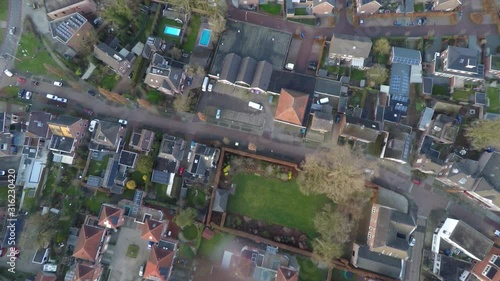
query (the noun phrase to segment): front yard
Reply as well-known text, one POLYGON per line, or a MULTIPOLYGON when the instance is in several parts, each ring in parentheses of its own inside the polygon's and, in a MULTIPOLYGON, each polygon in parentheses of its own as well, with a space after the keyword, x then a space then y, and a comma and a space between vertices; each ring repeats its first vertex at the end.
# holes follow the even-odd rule
POLYGON ((316 233, 312 219, 325 203, 330 202, 325 196, 305 196, 299 190, 299 186, 295 180, 285 181, 273 179, 246 173, 240 173, 233 176, 232 181, 236 186, 235 194, 230 196, 228 203, 228 212, 234 213, 251 217, 255 219, 296 229, 305 233, 310 237, 315 237, 316 233))
POLYGON ((273 15, 278 15, 282 12, 281 11, 282 6, 279 4, 275 2, 268 2, 270 3, 266 4, 259 5, 259 10, 266 13, 273 15))
POLYGON ((493 87, 489 87, 488 89, 487 87, 487 95, 489 99, 489 107, 487 107, 486 111, 488 112, 495 113, 499 113, 500 111, 500 107, 499 109, 500 101, 499 103, 500 97, 500 93, 498 88, 493 87))
POLYGON ((105 174, 104 173, 108 164, 108 162, 111 157, 111 155, 107 155, 103 157, 102 161, 99 161, 95 159, 92 159, 89 165, 87 175, 98 176, 100 177, 105 174))

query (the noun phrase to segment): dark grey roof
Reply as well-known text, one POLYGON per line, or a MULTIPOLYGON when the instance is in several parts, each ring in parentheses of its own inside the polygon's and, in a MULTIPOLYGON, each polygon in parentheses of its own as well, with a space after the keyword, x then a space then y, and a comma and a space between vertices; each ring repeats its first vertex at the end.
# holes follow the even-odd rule
POLYGON ((256 69, 257 63, 253 58, 249 57, 244 57, 241 61, 237 74, 236 78, 236 82, 241 83, 248 85, 250 85, 252 82, 254 75, 256 69))
POLYGON ((153 170, 152 174, 151 181, 152 182, 160 184, 164 184, 166 185, 169 183, 170 179, 171 173, 169 173, 157 170, 153 170))
POLYGON ((76 140, 74 138, 58 136, 59 135, 52 135, 52 137, 50 141, 49 148, 52 149, 69 153, 72 152, 73 144, 76 140))
POLYGON ((403 276, 404 262, 400 259, 399 259, 382 254, 373 252, 369 250, 368 246, 359 246, 357 256, 358 257, 356 261, 353 261, 356 263, 356 267, 363 269, 393 278, 398 279, 403 276))
POLYGON ((476 257, 478 257, 481 261, 485 258, 487 254, 493 246, 493 241, 492 241, 475 229, 461 221, 458 221, 458 223, 452 232, 449 238, 452 241, 456 243, 476 257))
POLYGON ((353 124, 376 130, 380 130, 380 123, 375 121, 373 121, 366 119, 348 115, 346 117, 346 123, 351 124, 353 124))
POLYGON ((113 161, 112 165, 111 163, 111 168, 110 168, 108 180, 107 179, 106 186, 107 188, 111 188, 114 186, 114 182, 118 174, 119 166, 119 162, 117 161, 113 161))
POLYGON ((48 122, 51 120, 52 116, 50 113, 38 111, 39 112, 31 112, 30 115, 29 120, 29 124, 27 130, 31 133, 39 137, 41 137, 45 138, 47 136, 48 130, 48 122))
POLYGON ((94 56, 103 62, 110 67, 119 74, 123 75, 127 73, 131 70, 131 63, 135 57, 133 53, 129 53, 126 57, 112 48, 108 45, 104 43, 100 43, 94 47, 94 56))
POLYGON ((35 262, 40 263, 40 264, 44 262, 43 259, 44 258, 46 254, 49 249, 41 248, 39 248, 36 252, 33 258, 33 262, 35 262))
POLYGON ((222 35, 216 50, 209 74, 216 76, 221 72, 223 65, 223 61, 227 54, 234 53, 241 57, 250 57, 258 61, 266 61, 270 63, 274 69, 281 69, 284 65, 290 43, 292 38, 291 34, 265 27, 239 21, 227 21, 226 30, 222 35))
POLYGON ((270 82, 272 71, 273 73, 273 67, 269 62, 265 61, 259 61, 256 66, 255 71, 252 82, 251 83, 251 88, 258 89, 263 91, 267 91, 270 82))
POLYGON ((453 46, 448 46, 448 53, 447 68, 453 70, 471 72, 478 73, 478 66, 480 63, 480 51, 472 49, 453 46))
POLYGON ((223 62, 222 70, 220 71, 219 80, 224 80, 233 83, 237 80, 236 79, 240 65, 241 61, 241 57, 233 53, 232 53, 225 55, 223 62))
POLYGON ((361 0, 362 5, 364 5, 371 2, 376 2, 380 4, 381 0, 361 0))
POLYGON ((287 14, 293 14, 295 13, 295 9, 293 3, 293 1, 291 0, 286 0, 286 10, 287 14))
POLYGON ((184 155, 184 149, 185 143, 183 139, 165 134, 162 141, 159 154, 159 157, 163 157, 168 158, 172 160, 181 161, 184 155))
POLYGON ((399 63, 409 65, 417 65, 421 64, 422 60, 420 51, 404 48, 397 47, 393 47, 392 49, 391 62, 394 63, 399 63))
POLYGON ((486 93, 480 93, 476 92, 475 95, 475 104, 484 105, 482 106, 487 106, 488 104, 487 97, 486 93))
MULTIPOLYGON (((440 255, 439 275, 442 281, 454 281, 461 280, 461 275, 466 271, 470 272, 472 268, 472 264, 466 261, 444 255, 440 255)), ((466 280, 472 281, 470 278, 466 280)))
POLYGON ((404 3, 404 13, 413 13, 414 11, 414 1, 412 0, 405 0, 404 3))
POLYGON ((226 190, 221 189, 217 189, 215 195, 212 211, 221 212, 225 212, 229 195, 229 192, 226 190))
POLYGON ((310 129, 320 131, 330 131, 332 130, 333 122, 334 119, 332 113, 315 112, 313 118, 310 129))
POLYGON ((433 82, 433 78, 431 77, 423 77, 423 94, 430 95, 432 94, 433 82))
POLYGON ((412 216, 384 206, 379 206, 376 230, 373 242, 372 251, 387 254, 397 258, 404 259, 408 259, 410 250, 409 241, 410 236, 416 228, 416 221, 412 216))
POLYGON ((371 50, 372 44, 372 40, 368 37, 363 37, 359 36, 338 34, 334 34, 331 40, 329 52, 331 54, 337 54, 346 56, 348 55, 354 58, 368 58, 371 50))
POLYGON ((0 132, 4 132, 5 128, 4 129, 5 125, 5 121, 6 117, 5 119, 6 115, 5 112, 0 112, 0 132))
POLYGON ((348 101, 348 97, 342 96, 339 99, 339 101, 337 111, 339 113, 345 113, 347 109, 348 101))
POLYGON ((314 90, 315 84, 315 77, 305 75, 291 72, 287 71, 278 70, 274 70, 271 76, 268 91, 274 93, 279 94, 283 88, 307 94, 312 94, 314 90))
POLYGON ((92 141, 105 146, 111 148, 117 145, 118 135, 120 131, 121 127, 119 123, 104 121, 101 120, 97 123, 92 140, 92 141))
POLYGON ((155 161, 155 169, 160 171, 172 173, 176 173, 175 172, 177 166, 177 162, 162 158, 158 157, 157 157, 155 161))
POLYGON ((103 178, 101 177, 89 175, 86 184, 89 187, 97 188, 101 186, 103 181, 103 178))
POLYGON ((392 95, 396 95, 408 97, 409 95, 411 69, 410 65, 398 63, 393 63, 391 68, 390 83, 390 88, 389 93, 392 95))
POLYGON ((329 95, 333 96, 338 97, 341 95, 341 91, 342 83, 334 80, 321 78, 317 78, 316 81, 315 85, 314 92, 318 94, 329 95))
POLYGON ((500 175, 500 153, 497 152, 489 154, 490 157, 485 166, 481 172, 482 177, 495 188, 497 192, 500 192, 500 179, 499 181, 500 175))
POLYGON ((395 131, 390 133, 388 139, 384 156, 385 158, 389 158, 401 160, 407 162, 409 159, 412 145, 412 141, 411 134, 405 133, 399 131, 395 131))
POLYGON ((125 166, 129 167, 133 167, 135 166, 135 162, 137 157, 137 153, 124 150, 122 150, 120 154, 119 164, 125 166))

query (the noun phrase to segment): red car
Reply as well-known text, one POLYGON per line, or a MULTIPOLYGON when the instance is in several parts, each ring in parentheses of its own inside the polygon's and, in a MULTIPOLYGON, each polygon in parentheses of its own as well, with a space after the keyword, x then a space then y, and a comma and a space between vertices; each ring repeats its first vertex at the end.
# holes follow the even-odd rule
POLYGON ((22 77, 18 77, 17 79, 17 83, 18 81, 21 85, 22 84, 26 83, 26 79, 22 77))
POLYGON ((185 169, 184 167, 180 167, 179 170, 179 176, 181 176, 182 178, 183 174, 183 173, 185 169))
POLYGON ((84 111, 85 113, 92 116, 94 113, 94 112, 87 108, 85 108, 84 111))
POLYGON ((421 180, 417 179, 412 179, 412 183, 416 185, 421 185, 422 184, 421 180))

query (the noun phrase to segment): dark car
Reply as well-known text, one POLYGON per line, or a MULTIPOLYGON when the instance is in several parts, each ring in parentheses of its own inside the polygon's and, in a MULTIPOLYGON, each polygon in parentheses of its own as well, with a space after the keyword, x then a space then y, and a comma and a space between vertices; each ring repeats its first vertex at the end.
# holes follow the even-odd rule
POLYGON ((34 80, 30 83, 34 86, 38 86, 39 84, 39 82, 38 81, 34 81, 34 80))
POLYGON ((88 90, 88 94, 92 96, 96 96, 96 93, 92 90, 88 90))
POLYGON ((23 89, 20 89, 18 93, 18 97, 20 98, 24 98, 26 94, 27 90, 23 89))
POLYGON ((313 70, 315 71, 317 68, 317 62, 315 61, 309 61, 308 65, 308 69, 313 70))
POLYGON ((193 85, 192 84, 193 78, 188 76, 185 80, 186 80, 186 84, 189 86, 193 85))
POLYGON ((93 111, 87 108, 85 108, 84 111, 85 113, 92 116, 94 113, 93 111))

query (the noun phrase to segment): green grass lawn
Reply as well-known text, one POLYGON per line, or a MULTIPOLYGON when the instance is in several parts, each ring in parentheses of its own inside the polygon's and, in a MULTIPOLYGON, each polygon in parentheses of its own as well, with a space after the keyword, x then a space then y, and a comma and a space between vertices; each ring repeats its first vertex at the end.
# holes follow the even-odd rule
POLYGON ((299 281, 321 281, 325 280, 327 275, 327 271, 322 269, 318 268, 316 264, 311 261, 311 260, 304 257, 297 257, 297 260, 300 267, 299 281))
POLYGON ((165 94, 162 93, 157 90, 153 89, 149 89, 147 92, 147 100, 151 103, 155 105, 165 102, 166 96, 165 98, 165 94))
POLYGON ((308 15, 306 8, 295 8, 295 15, 308 15))
POLYGON ((179 248, 179 257, 183 259, 187 259, 191 260, 194 259, 195 255, 192 250, 190 246, 185 243, 183 243, 179 248))
POLYGON ((334 271, 333 269, 333 280, 338 281, 354 281, 359 280, 359 277, 355 275, 352 273, 346 272, 343 270, 339 270, 335 269, 334 271))
POLYGON ((30 212, 34 211, 36 206, 36 196, 32 197, 29 197, 28 194, 27 192, 24 198, 22 209, 26 210, 30 212))
POLYGON ((424 12, 424 3, 416 3, 418 4, 414 4, 414 11, 417 12, 424 12))
POLYGON ((8 12, 8 0, 0 0, 0 21, 5 21, 7 20, 8 12))
POLYGON ((361 70, 355 68, 351 68, 351 79, 358 80, 356 81, 360 81, 364 79, 365 79, 365 72, 361 70))
POLYGON ((84 206, 90 210, 92 214, 97 215, 98 215, 99 212, 102 204, 108 202, 109 200, 108 195, 102 192, 97 192, 95 196, 92 196, 88 197, 84 203, 84 206))
POLYGON ((270 3, 266 4, 259 5, 259 9, 260 11, 274 15, 279 15, 281 11, 282 6, 281 5, 276 3, 277 2, 268 2, 270 3))
POLYGON ((92 160, 91 161, 89 165, 87 175, 100 176, 102 176, 104 173, 106 169, 108 162, 111 157, 111 155, 108 155, 104 156, 102 161, 98 161, 94 159, 92 160))
POLYGON ((0 90, 1 93, 4 93, 8 95, 8 97, 15 98, 18 96, 18 91, 19 93, 20 88, 16 86, 11 86, 13 87, 7 86, 9 87, 5 87, 0 90))
POLYGON ((138 254, 139 248, 139 246, 134 244, 130 244, 128 247, 127 251, 126 256, 130 258, 136 258, 138 254))
POLYGON ((52 76, 58 76, 56 74, 50 73, 48 71, 43 64, 49 65, 62 71, 52 58, 49 53, 44 47, 40 39, 30 32, 23 32, 20 39, 19 44, 20 42, 16 56, 20 60, 15 60, 15 64, 17 72, 28 72, 34 74, 42 74, 52 76), (23 52, 24 49, 27 52, 23 52))
POLYGON ((8 196, 8 186, 0 186, 0 207, 4 207, 7 206, 8 202, 7 200, 8 196))
POLYGON ((167 17, 162 17, 159 19, 158 26, 158 31, 163 34, 165 26, 168 26, 181 27, 184 25, 180 23, 179 23, 174 20, 166 18, 167 17))
POLYGON ((187 194, 187 204, 192 207, 196 208, 200 208, 205 206, 208 202, 206 199, 206 193, 201 190, 193 188, 189 188, 187 194))
POLYGON ((99 85, 103 88, 107 90, 112 91, 115 86, 120 78, 120 76, 114 73, 111 74, 106 76, 101 79, 99 85))
POLYGON ((134 180, 135 181, 137 186, 139 187, 143 187, 145 184, 143 177, 144 176, 141 172, 137 171, 135 171, 129 175, 130 180, 134 180))
POLYGON ((453 96, 453 100, 458 101, 468 102, 469 101, 469 97, 475 93, 473 91, 461 90, 455 89, 452 96, 453 96))
POLYGON ((375 54, 375 59, 377 63, 385 65, 389 62, 388 61, 389 55, 383 54, 377 54, 376 56, 375 54))
POLYGON ((485 110, 488 112, 495 113, 499 113, 500 111, 499 105, 500 107, 499 97, 500 93, 498 88, 493 87, 489 87, 488 89, 487 87, 487 95, 489 99, 489 107, 485 110))
POLYGON ((195 47, 197 42, 196 41, 197 37, 200 27, 201 23, 201 19, 200 15, 196 14, 193 14, 189 22, 189 31, 185 39, 185 41, 183 45, 183 48, 185 52, 191 52, 193 51, 195 47))
POLYGON ((232 181, 236 186, 235 194, 230 196, 228 203, 228 211, 232 213, 236 213, 272 223, 281 225, 300 230, 310 237, 315 237, 316 233, 313 222, 313 219, 316 214, 329 200, 323 196, 306 196, 301 194, 298 185, 296 181, 287 181, 287 182, 249 174, 242 173, 234 176, 232 181))
POLYGON ((185 227, 182 231, 182 233, 187 240, 193 240, 197 237, 198 233, 198 227, 197 229, 196 225, 192 224, 192 225, 185 227))
POLYGON ((235 237, 229 234, 221 233, 216 233, 211 240, 202 239, 202 241, 198 251, 199 256, 210 260, 216 262, 214 261, 220 262, 221 258, 222 258, 225 247, 233 241, 235 237))

